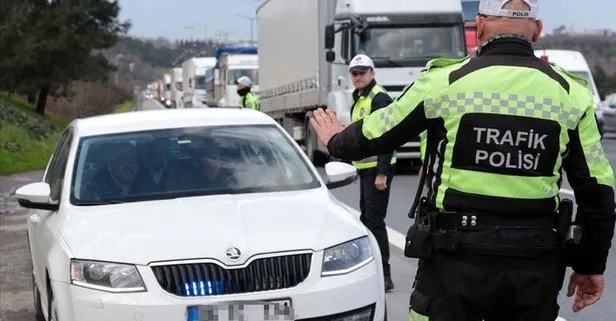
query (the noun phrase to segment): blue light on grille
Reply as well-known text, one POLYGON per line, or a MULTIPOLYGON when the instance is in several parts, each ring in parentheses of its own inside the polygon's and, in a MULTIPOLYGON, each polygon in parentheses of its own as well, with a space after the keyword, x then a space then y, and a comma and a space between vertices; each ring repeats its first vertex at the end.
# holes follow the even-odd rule
POLYGON ((183 289, 186 296, 204 296, 224 294, 225 292, 225 285, 224 281, 192 281, 194 282, 185 283, 183 289))
POLYGON ((189 307, 187 311, 187 321, 200 321, 199 316, 199 307, 189 307))

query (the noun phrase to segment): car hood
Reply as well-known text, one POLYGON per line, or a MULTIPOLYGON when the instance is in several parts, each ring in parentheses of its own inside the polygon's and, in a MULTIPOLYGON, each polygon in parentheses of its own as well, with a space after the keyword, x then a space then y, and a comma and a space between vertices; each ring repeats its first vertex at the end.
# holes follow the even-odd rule
POLYGON ((366 230, 353 212, 341 205, 327 190, 318 189, 309 191, 255 194, 206 196, 86 207, 72 207, 62 227, 61 234, 76 258, 139 264, 171 260, 213 258, 228 264, 241 264, 253 255, 261 253, 311 249, 317 251, 368 234, 366 230), (240 260, 232 262, 227 259, 225 253, 231 246, 239 249, 242 255, 240 260))

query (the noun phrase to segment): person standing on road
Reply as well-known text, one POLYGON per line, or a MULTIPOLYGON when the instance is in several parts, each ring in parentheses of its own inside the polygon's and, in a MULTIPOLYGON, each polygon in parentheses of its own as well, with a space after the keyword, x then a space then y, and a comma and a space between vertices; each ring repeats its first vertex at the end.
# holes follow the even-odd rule
POLYGON ((255 94, 251 92, 252 82, 250 78, 246 76, 241 76, 236 82, 238 87, 237 91, 238 95, 242 97, 241 102, 241 108, 248 108, 256 110, 260 110, 260 104, 258 98, 255 94))
MULTIPOLYGON (((353 165, 357 168, 360 179, 360 219, 363 223, 375 236, 379 245, 383 262, 385 286, 386 291, 393 290, 394 286, 391 276, 389 260, 389 244, 385 221, 389 200, 391 183, 395 172, 396 157, 394 152, 389 152, 381 155, 368 157, 362 160, 354 161, 353 165)), ((388 106, 393 100, 376 81, 373 60, 364 54, 359 54, 352 59, 349 66, 349 71, 355 89, 352 94, 353 102, 351 109, 351 121, 355 122, 382 108, 388 106)))
POLYGON ((577 312, 599 300, 604 290, 604 273, 615 226, 614 173, 603 151, 596 119, 592 95, 586 86, 586 81, 535 57, 532 45, 540 37, 543 25, 537 17, 538 0, 481 0, 477 24, 480 47, 477 57, 458 59, 436 59, 429 62, 425 72, 391 105, 343 128, 332 111, 316 110, 311 124, 333 158, 359 159, 372 155, 391 152, 423 131, 427 130, 429 194, 407 236, 407 256, 419 258, 419 266, 410 300, 410 320, 452 321, 505 320, 553 321, 558 317, 559 307, 557 297, 564 281, 566 266, 573 267, 566 295, 574 296, 573 311, 577 312), (565 242, 571 223, 560 219, 569 217, 559 196, 563 168, 575 193, 577 204, 576 223, 584 229, 584 241, 572 247, 565 242))

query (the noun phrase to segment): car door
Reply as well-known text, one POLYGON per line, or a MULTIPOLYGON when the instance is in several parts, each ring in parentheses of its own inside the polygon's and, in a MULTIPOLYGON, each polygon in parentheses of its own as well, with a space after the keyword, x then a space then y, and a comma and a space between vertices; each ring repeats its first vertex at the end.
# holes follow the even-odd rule
MULTIPOLYGON (((56 235, 59 223, 59 216, 55 211, 41 210, 34 210, 28 221, 29 227, 29 239, 31 246, 33 266, 37 283, 40 287, 42 298, 44 301, 47 292, 44 288, 46 284, 44 278, 47 261, 47 256, 56 239, 56 235)), ((61 136, 52 155, 43 180, 50 185, 50 197, 52 201, 58 202, 61 198, 62 189, 71 143, 72 145, 72 131, 69 127, 61 136)))

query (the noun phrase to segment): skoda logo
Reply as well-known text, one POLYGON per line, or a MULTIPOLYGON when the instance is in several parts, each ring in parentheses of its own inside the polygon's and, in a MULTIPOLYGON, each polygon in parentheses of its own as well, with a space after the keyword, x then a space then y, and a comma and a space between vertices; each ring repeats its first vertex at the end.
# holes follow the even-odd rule
POLYGON ((232 261, 236 261, 236 260, 240 259, 241 255, 240 249, 233 247, 226 249, 226 253, 225 253, 227 258, 232 261))

